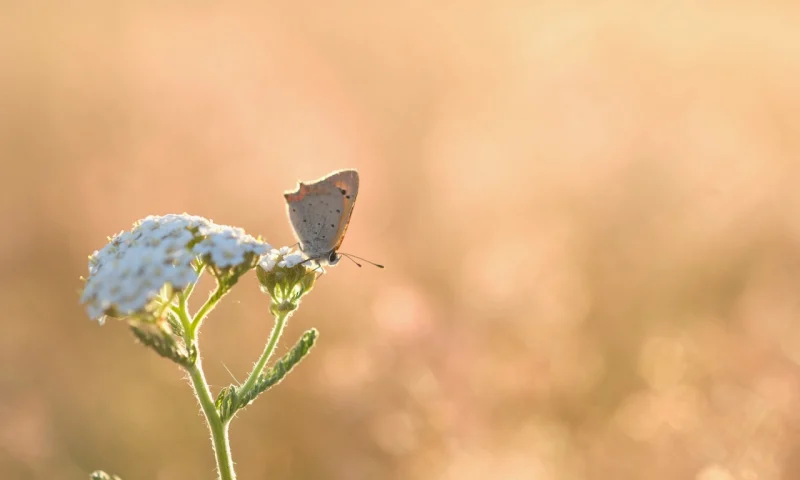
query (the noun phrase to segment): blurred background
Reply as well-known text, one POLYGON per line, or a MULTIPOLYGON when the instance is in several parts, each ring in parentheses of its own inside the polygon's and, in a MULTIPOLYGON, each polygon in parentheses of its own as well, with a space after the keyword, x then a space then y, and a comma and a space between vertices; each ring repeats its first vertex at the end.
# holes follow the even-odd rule
MULTIPOLYGON (((144 215, 188 212, 242 228, 277 245, 294 243, 281 196, 299 180, 312 180, 338 168, 358 167, 362 186, 343 250, 387 265, 385 271, 344 262, 326 273, 288 326, 281 353, 312 325, 322 333, 313 353, 277 388, 240 414, 232 429, 234 459, 241 479, 567 479, 657 479, 738 480, 800 479, 800 87, 800 6, 795 2, 589 1, 283 2, 7 2, 0 7, 0 298, 3 308, 0 342, 0 476, 4 479, 85 479, 94 468, 115 472, 127 479, 214 479, 214 462, 206 428, 182 371, 136 343, 123 323, 93 324, 77 301, 89 254, 144 215)), ((243 280, 203 327, 204 359, 214 391, 246 375, 272 327, 267 303, 253 275, 243 280)))

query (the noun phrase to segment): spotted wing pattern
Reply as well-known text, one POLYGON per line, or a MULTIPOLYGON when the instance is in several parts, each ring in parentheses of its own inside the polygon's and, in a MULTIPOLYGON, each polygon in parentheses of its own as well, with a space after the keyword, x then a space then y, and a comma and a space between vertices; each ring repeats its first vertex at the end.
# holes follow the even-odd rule
POLYGON ((285 193, 288 214, 296 237, 300 243, 303 251, 308 257, 315 260, 326 257, 331 251, 338 249, 342 242, 350 220, 358 192, 359 180, 357 170, 341 170, 308 184, 300 182, 295 191, 285 193))

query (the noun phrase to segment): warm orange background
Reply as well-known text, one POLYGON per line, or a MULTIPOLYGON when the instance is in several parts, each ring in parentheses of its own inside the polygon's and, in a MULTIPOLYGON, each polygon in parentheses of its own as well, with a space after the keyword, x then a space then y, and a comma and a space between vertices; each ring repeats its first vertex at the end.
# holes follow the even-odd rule
MULTIPOLYGON (((234 457, 241 479, 476 479, 637 479, 760 480, 800 478, 800 11, 797 2, 695 2, 348 1, 340 2, 257 2, 236 6, 211 2, 6 2, 0 9, 0 221, 0 299, 4 324, 0 347, 0 479, 83 479, 98 467, 132 479, 212 479, 214 466, 208 434, 180 369, 138 345, 120 321, 99 328, 77 303, 87 256, 113 234, 146 215, 185 211, 244 228, 278 246, 293 242, 283 206, 282 191, 338 168, 357 167, 363 182, 344 250, 387 264, 386 271, 343 263, 327 274, 291 321, 281 352, 311 325, 322 332, 318 346, 292 376, 241 414, 232 427, 234 457)), ((202 332, 205 364, 215 389, 244 377, 269 332, 268 302, 251 276, 215 311, 202 332)))

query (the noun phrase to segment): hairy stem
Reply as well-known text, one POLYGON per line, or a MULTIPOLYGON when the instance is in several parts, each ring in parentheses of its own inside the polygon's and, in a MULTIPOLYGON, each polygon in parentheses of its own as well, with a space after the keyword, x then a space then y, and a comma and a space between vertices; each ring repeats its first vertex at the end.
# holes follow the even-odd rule
POLYGON ((227 290, 220 284, 214 292, 208 297, 206 301, 197 312, 192 320, 191 329, 191 335, 194 339, 197 331, 208 314, 227 292, 227 290))
POLYGON ((271 332, 269 339, 259 359, 240 390, 240 394, 243 398, 251 391, 255 384, 259 375, 261 374, 274 351, 290 314, 290 312, 281 312, 276 316, 276 321, 271 332))
POLYGON ((219 480, 232 480, 236 478, 231 457, 228 427, 228 423, 222 421, 215 407, 213 398, 203 372, 199 353, 195 364, 187 368, 189 373, 194 391, 199 401, 211 433, 213 447, 215 454, 219 480))

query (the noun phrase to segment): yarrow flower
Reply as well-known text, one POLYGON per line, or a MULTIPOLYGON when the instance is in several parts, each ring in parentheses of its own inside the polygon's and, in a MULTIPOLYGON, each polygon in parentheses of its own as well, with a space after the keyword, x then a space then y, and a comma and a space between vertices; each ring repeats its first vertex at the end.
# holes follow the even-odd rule
POLYGON ((306 258, 300 252, 292 252, 290 247, 285 246, 278 249, 271 249, 260 261, 259 266, 267 272, 271 271, 276 266, 283 268, 291 268, 303 262, 306 258))
MULTIPOLYGON (((122 318, 140 345, 181 367, 186 374, 210 431, 219 479, 231 480, 236 478, 231 454, 228 426, 241 410, 252 404, 257 397, 281 382, 311 350, 318 338, 316 328, 307 329, 289 350, 269 365, 286 326, 324 271, 323 264, 335 265, 340 257, 333 248, 314 248, 311 256, 293 247, 273 248, 261 239, 248 235, 243 229, 217 224, 203 217, 171 214, 147 217, 134 223, 131 229, 108 238, 108 244, 89 257, 89 271, 80 300, 91 318, 102 324, 106 317, 122 318), (224 387, 215 396, 203 370, 200 343, 200 330, 220 303, 252 269, 262 292, 270 296, 259 317, 271 313, 274 321, 261 354, 244 380, 224 387), (211 275, 216 283, 198 303, 199 278, 203 273, 211 275)), ((308 242, 312 233, 305 224, 321 227, 317 240, 333 240, 337 222, 346 227, 358 189, 358 173, 352 169, 335 172, 310 184, 298 183, 297 191, 284 194, 292 228, 308 242), (333 214, 321 224, 319 214, 333 214)), ((92 480, 120 480, 117 476, 98 471, 91 474, 92 480)), ((344 232, 337 232, 335 246, 340 244, 344 232)))
POLYGON ((305 259, 303 255, 296 252, 288 255, 284 255, 283 259, 278 264, 279 267, 287 268, 291 268, 303 262, 305 259))
POLYGON ((240 228, 212 224, 202 226, 197 230, 204 238, 191 249, 197 254, 205 256, 207 262, 219 268, 226 268, 235 267, 245 263, 248 255, 259 257, 272 249, 270 245, 247 234, 240 228))
POLYGON ((256 273, 263 290, 271 296, 273 313, 277 313, 277 310, 292 311, 299 305, 300 298, 312 289, 318 274, 318 269, 304 263, 307 259, 303 254, 288 247, 283 247, 279 249, 273 249, 261 259, 256 269, 256 273))
POLYGON ((172 214, 163 216, 150 216, 135 223, 129 232, 121 232, 112 238, 106 246, 92 255, 89 260, 89 273, 80 302, 86 305, 90 318, 103 322, 105 316, 124 317, 152 313, 161 293, 167 291, 167 299, 171 300, 171 295, 184 290, 197 281, 201 264, 207 264, 219 269, 230 269, 250 262, 252 268, 259 257, 272 249, 270 245, 245 233, 242 229, 215 224, 204 217, 172 214))

